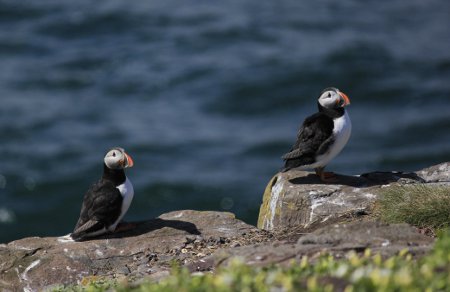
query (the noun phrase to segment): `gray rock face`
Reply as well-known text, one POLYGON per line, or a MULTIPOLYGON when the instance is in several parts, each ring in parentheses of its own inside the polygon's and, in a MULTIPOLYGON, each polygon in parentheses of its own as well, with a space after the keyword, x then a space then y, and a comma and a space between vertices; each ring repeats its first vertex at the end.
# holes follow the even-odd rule
POLYGON ((132 281, 144 277, 148 280, 157 280, 167 276, 170 269, 170 262, 174 260, 194 271, 212 270, 220 266, 226 265, 232 258, 238 257, 250 265, 289 264, 292 260, 300 261, 304 255, 313 258, 320 253, 327 252, 339 258, 350 251, 363 252, 367 247, 385 256, 391 256, 406 248, 414 255, 420 256, 431 248, 434 240, 420 233, 414 228, 406 224, 391 225, 372 222, 356 222, 345 224, 332 224, 305 235, 297 234, 298 240, 279 240, 274 234, 259 230, 236 219, 231 213, 186 211, 179 211, 165 214, 156 219, 140 223, 132 232, 115 234, 106 238, 80 242, 59 242, 57 238, 43 238, 35 237, 19 240, 0 246, 0 291, 38 291, 57 285, 83 283, 100 278, 126 278, 132 281))
POLYGON ((238 220, 230 213, 207 211, 203 212, 186 210, 168 213, 149 221, 138 223, 136 228, 129 232, 113 234, 103 238, 81 242, 61 242, 56 238, 41 238, 37 237, 27 238, 0 245, 0 291, 20 291, 25 290, 34 291, 57 284, 75 284, 93 277, 119 277, 136 278, 148 275, 166 275, 170 267, 170 262, 175 260, 185 265, 194 260, 209 255, 218 248, 245 241, 246 237, 255 237, 260 232, 255 227, 238 220))
POLYGON ((423 254, 431 248, 434 239, 419 233, 417 229, 407 224, 386 224, 378 222, 368 222, 361 221, 355 222, 328 225, 318 230, 299 239, 297 247, 300 251, 307 251, 311 252, 311 246, 320 249, 326 249, 332 253, 354 251, 363 251, 369 247, 374 253, 378 253, 386 257, 393 256, 403 249, 407 248, 411 254, 423 254))
POLYGON ((428 183, 436 183, 443 182, 447 183, 450 182, 450 162, 445 162, 447 163, 442 163, 416 172, 417 175, 422 178, 428 183))
POLYGON ((387 188, 404 184, 443 183, 450 184, 450 163, 444 163, 413 173, 391 172, 376 172, 368 173, 357 176, 350 176, 338 175, 336 184, 323 184, 316 175, 308 172, 293 170, 275 175, 266 188, 259 214, 258 227, 266 230, 285 229, 295 227, 309 228, 313 226, 319 226, 346 219, 370 214, 382 188, 387 188))
POLYGON ((359 221, 345 224, 331 224, 299 238, 298 242, 280 241, 276 241, 269 243, 264 243, 220 251, 211 256, 214 265, 225 265, 233 258, 238 257, 248 264, 263 266, 274 263, 281 264, 290 264, 293 260, 299 263, 304 256, 312 258, 324 252, 337 257, 342 257, 349 252, 363 253, 368 247, 372 250, 373 254, 378 253, 385 257, 393 256, 403 249, 407 249, 413 256, 421 256, 432 248, 434 239, 419 233, 417 229, 406 224, 384 224, 377 222, 367 222, 359 221))

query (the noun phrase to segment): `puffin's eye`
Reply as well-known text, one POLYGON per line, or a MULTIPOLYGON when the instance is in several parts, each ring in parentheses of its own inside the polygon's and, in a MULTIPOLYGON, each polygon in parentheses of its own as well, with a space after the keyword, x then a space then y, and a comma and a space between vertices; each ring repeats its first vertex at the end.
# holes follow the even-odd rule
POLYGON ((115 157, 116 155, 115 151, 114 153, 113 151, 112 156, 115 157))
POLYGON ((331 93, 329 92, 328 94, 328 98, 330 98, 331 97, 331 93))

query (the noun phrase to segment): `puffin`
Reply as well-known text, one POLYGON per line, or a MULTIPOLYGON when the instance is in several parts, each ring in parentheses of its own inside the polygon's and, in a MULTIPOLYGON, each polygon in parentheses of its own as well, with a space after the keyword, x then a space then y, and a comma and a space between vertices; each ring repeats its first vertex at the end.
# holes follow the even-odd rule
POLYGON ((79 218, 73 232, 69 235, 73 240, 78 241, 115 231, 117 226, 126 213, 130 205, 134 195, 134 190, 132 184, 125 174, 125 168, 132 167, 134 163, 130 155, 127 154, 123 148, 115 147, 108 151, 104 158, 103 169, 103 174, 100 180, 92 185, 85 194, 84 197, 79 218))
POLYGON ((284 168, 280 171, 285 172, 291 169, 296 168, 301 170, 314 169, 322 182, 332 182, 336 181, 336 175, 331 172, 324 172, 324 169, 331 160, 338 155, 347 143, 351 134, 352 127, 350 118, 345 108, 350 104, 350 100, 348 96, 335 87, 330 87, 323 90, 318 99, 318 112, 306 118, 300 128, 297 135, 297 139, 290 151, 282 156, 285 163, 284 168))

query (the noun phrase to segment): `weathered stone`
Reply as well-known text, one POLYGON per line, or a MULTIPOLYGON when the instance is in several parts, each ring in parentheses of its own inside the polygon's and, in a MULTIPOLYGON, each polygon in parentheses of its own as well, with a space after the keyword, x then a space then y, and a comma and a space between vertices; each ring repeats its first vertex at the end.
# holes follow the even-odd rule
POLYGON ((370 214, 377 199, 381 189, 407 184, 441 183, 450 184, 450 163, 444 163, 413 173, 391 172, 373 172, 355 176, 338 175, 336 184, 327 184, 320 181, 316 175, 308 172, 293 170, 283 173, 276 174, 267 185, 263 198, 258 221, 258 227, 267 230, 295 228, 299 227, 308 228, 346 220, 346 219, 364 216, 370 214))
MULTIPOLYGON (((193 254, 200 252, 191 248, 184 258, 179 257, 181 249, 185 248, 186 244, 192 243, 192 237, 200 242, 212 242, 216 245, 226 245, 226 241, 230 242, 234 238, 243 238, 245 234, 253 234, 260 232, 254 227, 236 219, 234 215, 230 213, 207 211, 203 212, 186 210, 173 212, 162 215, 158 218, 144 222, 137 223, 137 227, 131 231, 113 234, 97 239, 81 242, 60 242, 56 237, 41 238, 37 237, 27 238, 11 242, 5 245, 0 245, 0 291, 40 290, 45 287, 60 284, 65 285, 79 283, 92 276, 113 278, 126 276, 130 277, 155 274, 154 278, 158 278, 167 273, 171 261, 175 260, 187 263, 191 262, 190 258, 196 258, 193 254)), ((212 254, 205 247, 205 256, 212 254)))
POLYGON ((203 261, 211 263, 211 268, 226 265, 234 258, 239 258, 248 265, 264 266, 275 264, 289 264, 293 261, 300 262, 305 255, 313 259, 320 254, 327 253, 337 257, 342 257, 351 252, 361 253, 370 248, 373 254, 380 254, 384 257, 388 257, 397 254, 402 250, 406 249, 414 256, 421 256, 431 249, 435 239, 419 233, 417 229, 407 224, 384 224, 377 222, 369 222, 359 221, 348 223, 334 224, 321 228, 310 234, 300 237, 299 242, 278 241, 267 243, 262 243, 248 246, 226 249, 212 255, 203 261))
POLYGON ((416 255, 422 255, 432 247, 434 239, 419 233, 418 229, 407 224, 388 224, 377 222, 360 221, 347 223, 328 225, 312 233, 302 237, 298 241, 297 248, 298 252, 306 251, 311 252, 311 247, 322 250, 326 250, 332 254, 343 252, 354 251, 363 251, 369 247, 373 252, 386 257, 394 255, 404 249, 408 249, 409 252, 416 255))
POLYGON ((150 280, 158 281, 168 275, 172 260, 184 265, 192 272, 214 271, 215 267, 223 265, 235 257, 240 257, 249 265, 287 264, 292 261, 299 261, 306 255, 312 258, 323 252, 328 252, 335 256, 340 257, 351 251, 361 252, 367 248, 388 257, 406 248, 414 255, 420 255, 429 250, 434 240, 420 233, 414 228, 405 224, 390 225, 373 222, 374 218, 369 216, 380 189, 405 184, 416 184, 449 185, 449 162, 412 173, 388 172, 374 172, 357 176, 338 176, 339 184, 322 184, 314 174, 296 171, 276 175, 267 187, 258 225, 273 231, 261 230, 236 219, 233 214, 221 212, 178 211, 164 214, 155 219, 136 223, 136 228, 130 231, 112 234, 103 237, 82 242, 62 242, 57 238, 30 237, 0 245, 0 291, 35 291, 58 285, 83 283, 104 278, 136 282, 150 280), (341 223, 350 219, 356 222, 341 223), (371 218, 370 222, 360 218, 371 218))
POLYGON ((442 163, 416 172, 416 174, 427 182, 450 182, 450 162, 445 162, 447 163, 442 163))

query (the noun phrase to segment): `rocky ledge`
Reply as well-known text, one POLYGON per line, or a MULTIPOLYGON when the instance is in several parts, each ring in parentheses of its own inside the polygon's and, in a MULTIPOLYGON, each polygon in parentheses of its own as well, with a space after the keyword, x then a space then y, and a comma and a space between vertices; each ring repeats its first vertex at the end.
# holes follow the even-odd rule
POLYGON ((432 247, 434 239, 419 233, 417 229, 406 224, 386 224, 359 219, 370 213, 371 206, 376 200, 378 190, 392 185, 410 183, 449 184, 450 162, 412 173, 382 173, 376 172, 355 177, 339 176, 339 184, 320 184, 312 174, 294 171, 276 175, 269 184, 266 190, 259 220, 260 229, 240 221, 231 213, 222 212, 185 210, 164 214, 155 219, 136 223, 136 228, 131 231, 112 234, 104 237, 82 242, 64 242, 54 237, 31 237, 0 245, 0 291, 31 291, 42 290, 58 285, 82 284, 98 278, 126 279, 132 281, 143 279, 157 280, 168 275, 173 260, 193 271, 208 271, 225 264, 237 256, 251 265, 282 264, 299 260, 306 255, 311 258, 325 251, 339 257, 349 252, 363 252, 367 247, 387 257, 407 248, 413 255, 422 255, 432 247))
POLYGON ((371 215, 375 204, 381 192, 407 184, 450 185, 450 163, 444 163, 415 172, 406 173, 402 172, 374 172, 353 176, 338 175, 336 183, 330 184, 322 183, 315 174, 307 172, 294 170, 284 173, 278 173, 271 180, 267 186, 264 194, 258 221, 258 227, 267 230, 298 228, 309 230, 335 222, 340 222, 364 218, 371 215))
POLYGON ((62 242, 58 237, 49 237, 43 238, 35 237, 27 238, 0 245, 0 291, 36 291, 59 284, 64 285, 82 283, 99 277, 137 279, 149 275, 155 279, 168 275, 172 262, 177 260, 182 266, 212 254, 215 250, 231 246, 246 245, 250 243, 266 240, 266 232, 262 231, 235 218, 234 214, 223 212, 217 212, 184 210, 164 214, 157 218, 144 222, 137 222, 137 227, 132 231, 112 234, 106 237, 82 242, 62 242))
POLYGON ((284 240, 279 238, 270 242, 255 244, 253 245, 221 250, 209 257, 212 261, 214 267, 218 266, 225 265, 232 259, 238 257, 246 263, 260 266, 264 266, 276 263, 276 264, 287 265, 293 262, 301 262, 302 257, 307 256, 312 259, 325 252, 339 258, 344 257, 347 253, 352 252, 361 254, 367 249, 371 249, 373 254, 379 254, 385 258, 397 254, 404 249, 408 250, 410 254, 416 257, 421 256, 428 252, 432 246, 434 239, 419 233, 417 229, 407 224, 385 224, 378 222, 370 222, 359 221, 355 222, 335 224, 322 227, 311 233, 303 234, 297 234, 298 240, 294 241, 292 237, 288 240, 284 240))

